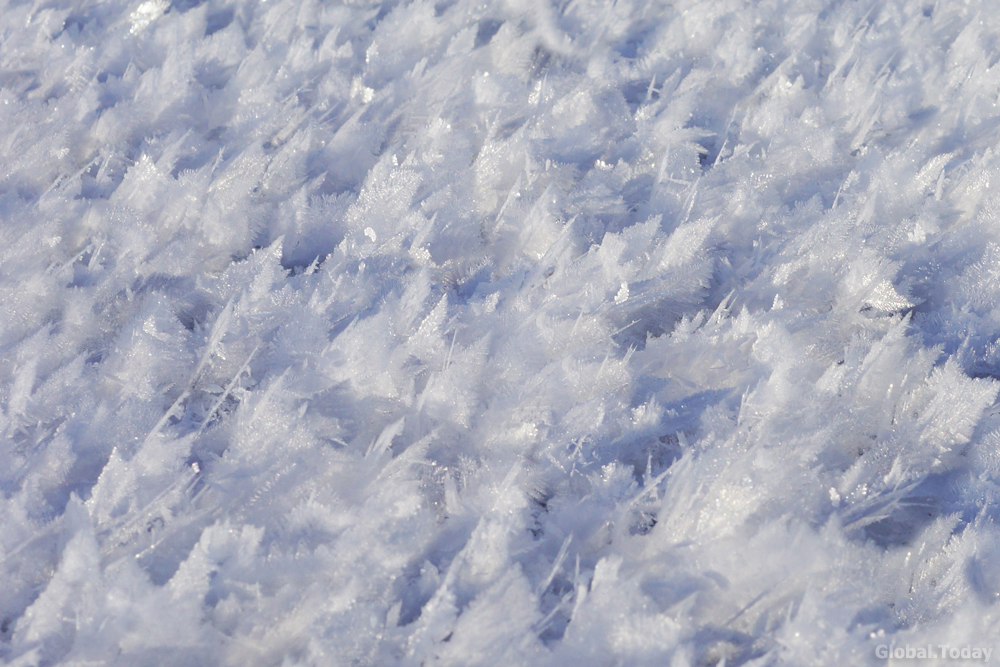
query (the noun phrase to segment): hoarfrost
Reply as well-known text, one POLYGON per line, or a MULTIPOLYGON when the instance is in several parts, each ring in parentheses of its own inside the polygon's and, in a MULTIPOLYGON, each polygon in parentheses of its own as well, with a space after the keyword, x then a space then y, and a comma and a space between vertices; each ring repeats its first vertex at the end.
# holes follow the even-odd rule
POLYGON ((255 2, 45 0, 0 8, 0 566, 0 659, 11 664, 382 664, 877 664, 876 644, 992 645, 1000 618, 998 541, 1000 272, 998 116, 1000 17, 987 3, 684 0, 255 2))

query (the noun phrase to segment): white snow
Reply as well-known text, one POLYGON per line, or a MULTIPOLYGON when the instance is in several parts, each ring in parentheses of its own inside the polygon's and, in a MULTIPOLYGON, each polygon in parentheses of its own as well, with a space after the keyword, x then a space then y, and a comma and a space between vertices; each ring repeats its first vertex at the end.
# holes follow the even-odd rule
POLYGON ((330 0, 11 0, 0 10, 0 661, 13 665, 880 665, 879 645, 1000 649, 1000 150, 1000 14, 988 0, 330 0))

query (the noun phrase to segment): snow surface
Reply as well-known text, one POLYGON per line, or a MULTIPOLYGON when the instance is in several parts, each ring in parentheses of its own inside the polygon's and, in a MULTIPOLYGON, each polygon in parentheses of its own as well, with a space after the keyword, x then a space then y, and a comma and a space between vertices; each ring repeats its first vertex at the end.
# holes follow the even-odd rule
POLYGON ((990 0, 364 0, 320 3, 313 0, 6 0, 0 10, 0 661, 15 665, 878 665, 877 644, 1000 647, 1000 414, 995 376, 1000 376, 1000 13, 990 0))

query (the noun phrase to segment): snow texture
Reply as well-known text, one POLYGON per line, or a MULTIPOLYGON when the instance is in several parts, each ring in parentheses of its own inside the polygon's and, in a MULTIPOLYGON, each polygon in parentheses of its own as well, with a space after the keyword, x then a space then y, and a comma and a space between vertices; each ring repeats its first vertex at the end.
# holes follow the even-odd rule
POLYGON ((677 665, 876 665, 876 644, 1000 646, 1000 130, 1000 14, 990 0, 98 0, 6 0, 0 7, 0 658, 10 665, 677 665))

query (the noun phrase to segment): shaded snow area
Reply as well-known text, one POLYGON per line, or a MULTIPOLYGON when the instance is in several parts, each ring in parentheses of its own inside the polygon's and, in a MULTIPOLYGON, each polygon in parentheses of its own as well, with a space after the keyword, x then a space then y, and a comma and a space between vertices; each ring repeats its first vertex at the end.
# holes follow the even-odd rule
POLYGON ((878 646, 924 646, 969 648, 1000 651, 1000 384, 1000 13, 989 0, 359 0, 352 2, 301 0, 7 0, 0 14, 0 661, 14 665, 542 665, 882 665, 878 646))

